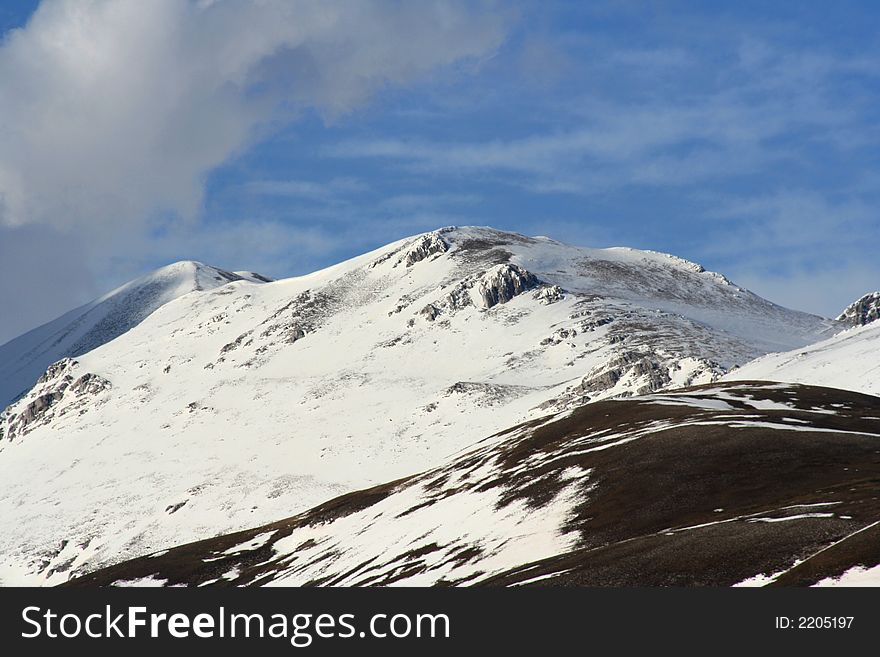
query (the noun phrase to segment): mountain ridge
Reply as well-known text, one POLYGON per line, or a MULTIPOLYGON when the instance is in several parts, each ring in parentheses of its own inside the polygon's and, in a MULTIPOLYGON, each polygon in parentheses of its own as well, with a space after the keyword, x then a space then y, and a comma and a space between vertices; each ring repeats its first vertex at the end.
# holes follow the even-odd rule
POLYGON ((178 261, 155 270, 122 285, 85 304, 0 345, 0 407, 4 407, 24 393, 51 364, 65 358, 75 358, 121 335, 147 317, 160 306, 177 297, 193 291, 201 291, 239 280, 248 280, 243 276, 195 261, 178 261))
POLYGON ((672 256, 623 248, 592 249, 480 227, 448 227, 406 238, 318 272, 261 285, 235 283, 168 301, 118 338, 66 362, 5 412, 0 460, 11 474, 3 484, 0 508, 8 531, 0 535, 0 554, 10 581, 56 583, 99 567, 186 540, 245 528, 302 510, 340 494, 421 471, 514 424, 605 399, 709 382, 764 353, 809 344, 842 326, 833 321, 777 306, 692 263, 672 256))

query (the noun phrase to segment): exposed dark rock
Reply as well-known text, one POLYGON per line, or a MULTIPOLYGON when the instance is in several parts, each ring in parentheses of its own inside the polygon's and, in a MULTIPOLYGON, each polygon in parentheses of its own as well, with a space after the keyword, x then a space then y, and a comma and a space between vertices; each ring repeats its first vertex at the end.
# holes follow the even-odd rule
POLYGON ((532 273, 515 264, 505 263, 494 268, 483 274, 478 285, 478 291, 482 299, 483 307, 490 308, 498 304, 506 303, 518 295, 538 285, 539 281, 532 273))
POLYGON ((433 321, 440 315, 440 310, 433 304, 429 304, 423 308, 419 312, 420 315, 424 317, 429 321, 433 321))
POLYGON ((581 391, 589 393, 605 391, 614 387, 621 378, 620 369, 611 369, 594 376, 582 380, 579 387, 581 391))
POLYGON ((549 286, 543 286, 536 291, 533 296, 543 304, 548 305, 563 300, 565 296, 563 289, 557 285, 553 285, 549 286))
POLYGON ((572 339, 578 335, 577 330, 573 328, 561 328, 556 331, 550 336, 544 339, 539 343, 542 345, 556 345, 572 339))
POLYGON ((496 384, 479 382, 460 381, 447 388, 445 396, 460 395, 469 396, 475 405, 482 406, 492 406, 496 404, 505 402, 533 391, 535 389, 525 386, 496 384))
POLYGON ((441 254, 447 252, 449 248, 446 242, 436 233, 429 233, 419 238, 407 251, 402 260, 408 268, 409 267, 433 255, 441 254))
POLYGON ((46 393, 39 396, 27 405, 23 412, 19 415, 19 427, 24 427, 43 416, 47 410, 60 400, 63 394, 63 390, 46 393))
POLYGON ((254 332, 251 330, 249 330, 244 333, 240 335, 232 342, 228 343, 221 348, 220 354, 225 354, 230 352, 240 347, 243 343, 254 332))
POLYGON ((644 394, 658 390, 669 383, 671 379, 667 368, 655 358, 649 355, 631 351, 625 351, 616 358, 609 361, 599 372, 589 375, 583 379, 579 387, 581 391, 589 393, 603 392, 611 389, 623 378, 629 374, 638 377, 646 377, 648 381, 635 392, 639 394, 644 394))
POLYGON ((289 343, 293 343, 300 339, 304 338, 306 335, 306 331, 300 327, 296 325, 294 325, 287 330, 285 334, 285 341, 289 343))
POLYGON ((455 284, 452 288, 441 300, 431 304, 439 310, 443 309, 451 312, 455 312, 464 308, 473 306, 469 291, 473 284, 473 280, 462 280, 455 284))
POLYGON ((880 291, 867 294, 851 304, 837 317, 837 320, 856 326, 862 326, 880 319, 880 291))
POLYGON ((38 380, 37 384, 29 394, 6 409, 3 419, 3 426, 0 435, 11 440, 23 435, 42 422, 51 419, 55 408, 63 400, 71 402, 64 405, 81 408, 94 396, 111 387, 110 382, 94 373, 86 373, 78 377, 74 376, 79 363, 68 357, 50 365, 38 380))
POLYGON ((89 394, 94 395, 110 387, 110 382, 99 376, 92 373, 86 373, 78 379, 70 386, 70 390, 78 395, 83 394, 89 394))

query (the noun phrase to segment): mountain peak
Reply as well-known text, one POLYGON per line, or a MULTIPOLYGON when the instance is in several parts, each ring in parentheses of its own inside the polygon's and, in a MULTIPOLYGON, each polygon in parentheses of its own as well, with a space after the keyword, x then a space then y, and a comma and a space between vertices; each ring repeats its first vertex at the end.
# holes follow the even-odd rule
POLYGON ((844 310, 837 318, 837 320, 856 326, 862 326, 872 322, 880 318, 880 291, 876 291, 871 293, 866 294, 848 306, 844 310))
POLYGON ((723 373, 769 351, 799 347, 816 340, 831 321, 782 308, 722 281, 688 262, 643 250, 585 248, 485 227, 448 227, 404 239, 319 271, 265 285, 242 283, 240 275, 199 263, 174 263, 61 321, 7 355, 12 365, 28 350, 73 358, 56 366, 0 418, 5 498, 14 500, 0 536, 0 554, 18 563, 37 581, 53 584, 111 561, 277 519, 352 490, 436 466, 449 455, 509 427, 595 402, 714 380, 723 373), (136 481, 120 476, 110 463, 144 475, 136 481), (87 339, 98 347, 77 356, 87 339), (157 307, 175 293, 186 298, 157 307), (213 286, 217 292, 192 293, 213 286), (141 319, 144 308, 157 311, 141 319))
POLYGON ((193 260, 183 260, 166 265, 118 287, 96 299, 22 335, 0 346, 0 411, 27 390, 51 364, 64 358, 74 358, 118 337, 140 323, 161 306, 189 292, 211 290, 231 282, 246 281, 257 283, 269 280, 257 274, 237 274, 193 260))

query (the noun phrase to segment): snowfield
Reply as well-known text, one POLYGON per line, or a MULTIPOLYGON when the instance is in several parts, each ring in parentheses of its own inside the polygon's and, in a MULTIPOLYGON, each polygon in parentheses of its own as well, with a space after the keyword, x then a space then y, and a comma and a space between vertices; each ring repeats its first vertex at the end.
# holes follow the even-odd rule
POLYGON ((845 330, 831 338, 806 347, 787 352, 770 354, 751 362, 727 375, 724 380, 768 380, 821 385, 870 394, 880 395, 880 321, 845 330))
MULTIPOLYGON (((801 349, 846 327, 842 323, 782 308, 689 261, 663 254, 623 248, 587 249, 489 228, 446 228, 405 239, 314 274, 272 282, 251 274, 234 274, 196 263, 172 265, 0 348, 0 372, 15 372, 5 394, 16 397, 22 380, 32 387, 0 416, 0 523, 0 583, 55 584, 98 568, 183 543, 264 524, 309 508, 341 494, 405 477, 446 462, 483 439, 517 424, 599 401, 714 381, 733 368, 772 351, 801 349)), ((510 545, 512 552, 564 549, 564 536, 542 548, 510 545)), ((514 528, 501 522, 499 536, 514 528)))

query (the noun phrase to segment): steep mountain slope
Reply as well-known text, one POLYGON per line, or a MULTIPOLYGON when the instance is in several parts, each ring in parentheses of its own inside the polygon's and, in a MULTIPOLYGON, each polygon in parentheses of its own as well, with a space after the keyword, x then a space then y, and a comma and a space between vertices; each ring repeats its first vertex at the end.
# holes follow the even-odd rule
POLYGON ((92 350, 124 333, 142 321, 163 304, 195 290, 210 290, 233 281, 248 279, 254 282, 267 282, 265 278, 252 274, 235 274, 196 262, 185 261, 169 265, 128 283, 91 302, 0 346, 0 410, 30 389, 50 364, 66 357, 76 357, 92 350))
POLYGON ((618 401, 601 402, 514 427, 432 471, 334 499, 300 515, 257 528, 172 549, 111 567, 70 582, 82 586, 139 584, 184 585, 525 585, 723 585, 806 584, 846 582, 880 573, 880 398, 823 388, 751 382, 700 387, 618 401))
POLYGON ((262 285, 235 283, 167 303, 118 339, 50 369, 35 388, 7 411, 0 439, 0 464, 8 474, 0 484, 0 580, 54 583, 123 558, 284 517, 342 493, 408 475, 443 462, 478 439, 520 422, 601 399, 708 381, 763 353, 805 345, 838 328, 835 322, 778 307, 689 262, 663 254, 625 249, 585 249, 485 228, 449 228, 409 238, 315 274, 262 285))
POLYGON ((723 380, 751 380, 756 379, 787 382, 795 382, 833 387, 880 396, 880 322, 874 322, 844 331, 827 340, 788 352, 770 354, 749 363, 725 376, 723 380))

